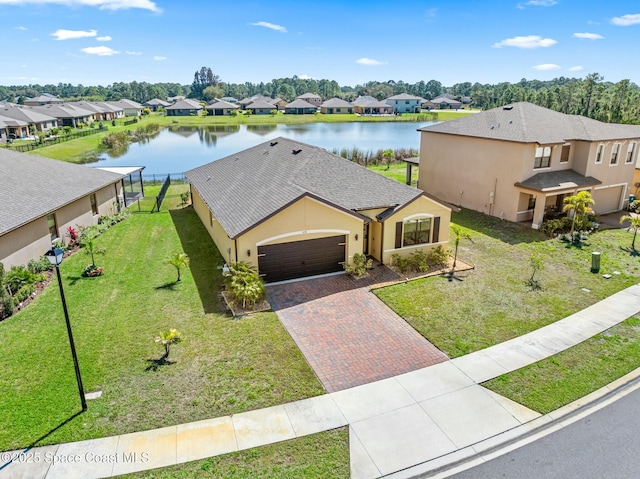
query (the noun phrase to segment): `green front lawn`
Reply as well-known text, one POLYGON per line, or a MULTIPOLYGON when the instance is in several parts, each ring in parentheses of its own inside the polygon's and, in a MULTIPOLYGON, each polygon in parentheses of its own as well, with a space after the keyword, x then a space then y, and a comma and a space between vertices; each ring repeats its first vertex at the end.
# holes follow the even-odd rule
POLYGON ((450 281, 444 277, 434 277, 380 289, 374 292, 425 337, 452 358, 464 355, 524 334, 561 319, 637 282, 640 271, 640 259, 624 250, 630 246, 632 234, 624 230, 608 230, 593 234, 583 248, 571 247, 557 239, 551 240, 539 232, 524 226, 466 210, 452 214, 452 221, 471 236, 471 240, 461 239, 459 258, 476 265, 474 270, 458 274, 456 279, 450 281), (542 286, 542 291, 533 291, 524 284, 531 274, 529 259, 533 252, 541 253, 546 264, 545 269, 536 275, 542 286), (591 251, 600 251, 602 255, 602 274, 590 273, 591 251), (619 271, 607 280, 600 275, 619 271))
POLYGON ((58 288, 55 281, 23 311, 0 323, 2 374, 0 378, 0 450, 22 448, 35 442, 39 445, 81 440, 155 428, 270 406, 322 394, 323 388, 274 313, 263 313, 235 320, 226 313, 220 298, 222 259, 192 208, 165 211, 167 207, 179 203, 179 198, 171 197, 160 214, 139 213, 113 227, 95 241, 107 251, 106 255, 96 257, 96 263, 105 268, 106 275, 96 278, 82 278, 79 273, 91 261, 81 250, 65 260, 60 268, 86 392, 102 390, 102 398, 89 401, 88 412, 75 417, 80 407, 58 288), (174 364, 156 366, 163 349, 154 340, 159 330, 176 327, 183 335, 185 341, 173 347, 169 358, 174 364), (167 256, 181 250, 191 257, 191 267, 182 273, 183 281, 175 283, 176 269, 162 263, 167 256))

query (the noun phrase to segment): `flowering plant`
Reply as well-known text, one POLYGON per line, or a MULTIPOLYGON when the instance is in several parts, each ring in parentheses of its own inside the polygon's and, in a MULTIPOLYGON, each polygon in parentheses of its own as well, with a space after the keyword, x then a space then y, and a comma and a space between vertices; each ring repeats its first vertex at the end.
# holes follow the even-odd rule
POLYGON ((83 278, 84 277, 95 277, 100 276, 104 274, 104 268, 98 267, 92 264, 88 264, 85 268, 82 273, 83 278))

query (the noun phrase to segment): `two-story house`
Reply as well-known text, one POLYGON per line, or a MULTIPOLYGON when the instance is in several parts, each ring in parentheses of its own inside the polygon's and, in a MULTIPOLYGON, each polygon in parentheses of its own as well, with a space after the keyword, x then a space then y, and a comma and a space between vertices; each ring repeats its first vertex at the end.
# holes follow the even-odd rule
POLYGON ((426 99, 405 93, 396 95, 386 98, 385 102, 393 107, 393 113, 416 113, 421 111, 421 105, 426 99))
POLYGON ((540 228, 545 212, 555 207, 562 208, 564 198, 582 190, 590 191, 595 201, 594 209, 598 214, 618 211, 624 207, 631 191, 638 149, 640 145, 640 126, 604 123, 581 116, 562 114, 524 101, 482 112, 462 118, 421 128, 420 166, 418 187, 444 201, 512 221, 527 221, 534 228, 540 228))

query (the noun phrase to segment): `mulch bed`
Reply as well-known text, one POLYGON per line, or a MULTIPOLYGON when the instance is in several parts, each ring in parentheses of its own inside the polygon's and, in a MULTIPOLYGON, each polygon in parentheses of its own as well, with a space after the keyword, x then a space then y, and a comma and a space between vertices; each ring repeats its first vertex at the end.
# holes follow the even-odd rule
POLYGON ((238 317, 248 315, 259 312, 271 311, 272 308, 269 302, 265 299, 256 303, 252 308, 242 308, 242 305, 235 302, 232 295, 226 291, 222 291, 221 294, 228 307, 230 311, 234 317, 238 317))

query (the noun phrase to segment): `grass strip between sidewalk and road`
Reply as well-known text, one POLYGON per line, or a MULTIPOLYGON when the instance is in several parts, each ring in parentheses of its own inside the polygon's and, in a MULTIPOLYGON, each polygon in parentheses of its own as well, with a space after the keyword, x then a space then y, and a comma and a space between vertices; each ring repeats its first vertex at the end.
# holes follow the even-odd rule
POLYGON ((484 383, 485 387, 542 414, 546 414, 583 397, 601 388, 640 367, 640 315, 636 315, 613 327, 577 345, 555 355, 510 373, 498 377, 484 383))

